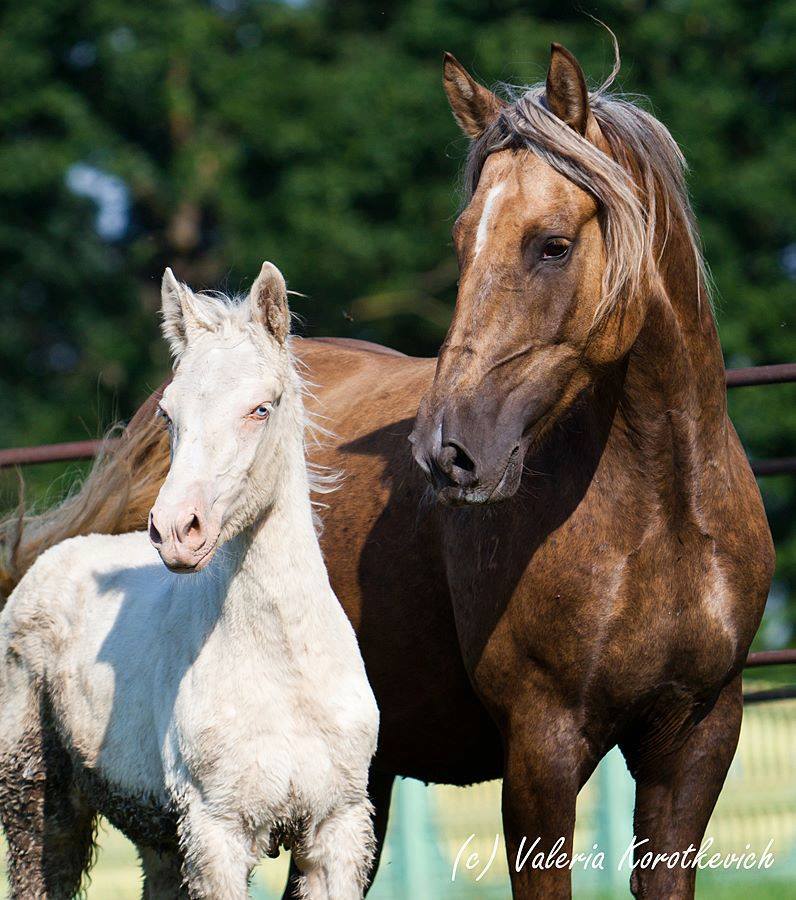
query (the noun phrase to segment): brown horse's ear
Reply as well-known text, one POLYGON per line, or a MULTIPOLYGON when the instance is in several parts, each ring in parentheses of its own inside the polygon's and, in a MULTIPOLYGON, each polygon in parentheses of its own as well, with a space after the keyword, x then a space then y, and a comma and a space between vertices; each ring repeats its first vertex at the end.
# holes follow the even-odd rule
POLYGON ((452 54, 444 52, 443 83, 454 117, 464 132, 471 138, 478 138, 506 104, 492 92, 475 81, 452 54))
POLYGON ((558 43, 551 43, 551 59, 546 81, 546 99, 548 108, 559 118, 581 135, 586 135, 590 115, 587 85, 583 71, 577 60, 568 50, 558 43))
POLYGON ((287 292, 285 280, 280 271, 271 263, 266 261, 262 266, 261 270, 250 291, 250 300, 253 319, 261 323, 273 336, 280 344, 284 342, 290 330, 290 314, 287 302, 287 292))

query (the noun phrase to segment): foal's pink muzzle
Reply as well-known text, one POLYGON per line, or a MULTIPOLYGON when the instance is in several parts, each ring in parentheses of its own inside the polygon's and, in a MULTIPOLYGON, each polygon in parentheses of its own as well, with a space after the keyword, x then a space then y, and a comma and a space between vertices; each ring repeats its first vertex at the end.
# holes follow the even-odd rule
POLYGON ((207 516, 199 504, 186 505, 173 509, 165 509, 157 503, 150 513, 148 530, 150 541, 157 550, 163 562, 173 572, 186 573, 198 571, 205 567, 213 557, 218 538, 218 529, 208 527, 207 516))

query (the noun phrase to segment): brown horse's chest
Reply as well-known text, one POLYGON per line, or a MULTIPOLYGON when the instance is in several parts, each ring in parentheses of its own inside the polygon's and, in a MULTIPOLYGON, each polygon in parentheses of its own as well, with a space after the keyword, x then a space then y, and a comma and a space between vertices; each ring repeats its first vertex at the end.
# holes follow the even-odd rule
POLYGON ((681 533, 652 529, 632 552, 622 551, 610 533, 580 530, 580 540, 554 538, 539 545, 521 567, 510 573, 511 560, 517 560, 517 547, 490 536, 459 557, 460 565, 453 577, 453 601, 464 658, 480 696, 491 708, 511 708, 518 693, 558 694, 561 703, 627 710, 665 685, 676 684, 683 697, 698 702, 713 693, 736 664, 750 638, 743 613, 744 598, 735 567, 717 551, 714 541, 689 529, 681 533))

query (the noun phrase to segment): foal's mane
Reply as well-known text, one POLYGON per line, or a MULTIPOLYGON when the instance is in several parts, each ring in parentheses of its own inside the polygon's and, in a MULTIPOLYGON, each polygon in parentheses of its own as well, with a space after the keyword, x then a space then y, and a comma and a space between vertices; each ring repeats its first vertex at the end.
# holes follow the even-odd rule
MULTIPOLYGON (((139 412, 136 427, 123 433, 118 446, 106 442, 85 481, 55 507, 37 512, 26 511, 23 495, 17 512, 0 520, 0 607, 36 557, 59 541, 80 534, 93 532, 115 534, 141 528, 155 495, 168 471, 169 457, 164 451, 165 431, 154 419, 154 404, 148 402, 139 412)), ((209 293, 193 293, 198 300, 193 309, 209 329, 225 334, 249 333, 252 328, 247 296, 209 293)), ((331 436, 329 431, 312 417, 301 401, 299 410, 309 487, 312 494, 313 516, 317 533, 322 529, 316 508, 323 505, 316 496, 335 490, 342 477, 336 471, 308 460, 307 450, 331 436)), ((288 337, 289 367, 297 399, 302 400, 313 387, 302 374, 303 364, 292 354, 291 343, 298 338, 288 337)))
POLYGON ((608 90, 620 68, 617 50, 616 63, 610 77, 589 96, 590 108, 609 147, 609 156, 547 109, 545 82, 521 88, 504 85, 509 102, 482 135, 471 144, 464 175, 465 202, 472 198, 487 156, 502 149, 526 149, 595 198, 602 221, 606 258, 602 300, 596 314, 596 320, 637 296, 646 286, 654 284, 672 222, 681 222, 693 253, 697 282, 698 302, 710 287, 695 219, 686 186, 687 162, 667 128, 631 98, 608 90))

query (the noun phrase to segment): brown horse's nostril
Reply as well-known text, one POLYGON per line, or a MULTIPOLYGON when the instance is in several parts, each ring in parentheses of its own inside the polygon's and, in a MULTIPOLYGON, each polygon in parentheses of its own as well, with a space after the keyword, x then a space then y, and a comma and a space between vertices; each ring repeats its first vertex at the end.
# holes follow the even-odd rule
POLYGON ((448 441, 444 446, 453 450, 452 457, 449 453, 450 459, 450 464, 454 467, 469 473, 475 472, 475 463, 463 447, 454 441, 448 441))
POLYGON ((456 442, 447 440, 438 450, 430 462, 430 477, 437 488, 452 487, 469 487, 477 481, 476 472, 476 464, 472 458, 462 446, 456 442))
POLYGON ((150 540, 153 544, 157 545, 162 543, 162 537, 155 524, 153 515, 150 511, 149 523, 149 527, 148 531, 150 540))

